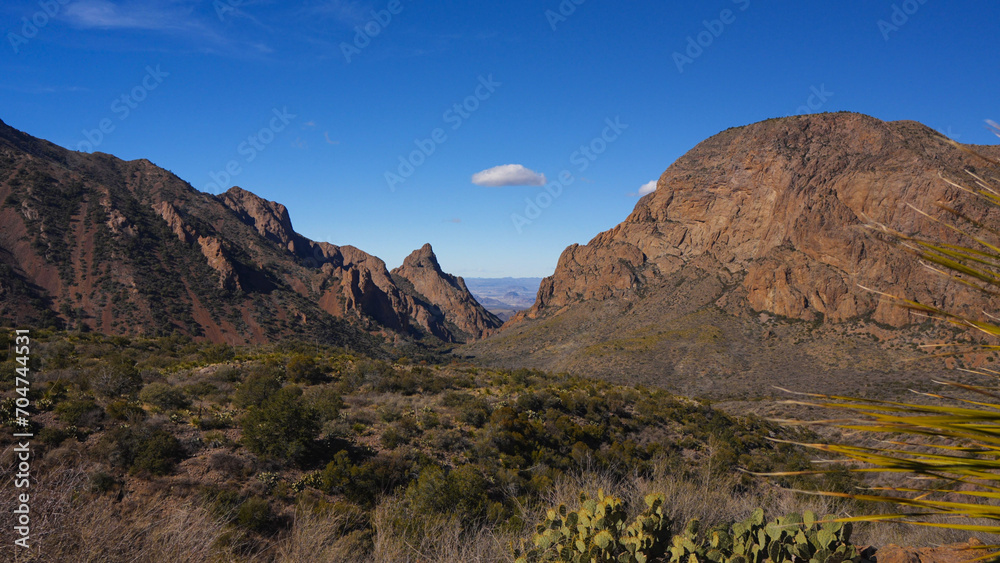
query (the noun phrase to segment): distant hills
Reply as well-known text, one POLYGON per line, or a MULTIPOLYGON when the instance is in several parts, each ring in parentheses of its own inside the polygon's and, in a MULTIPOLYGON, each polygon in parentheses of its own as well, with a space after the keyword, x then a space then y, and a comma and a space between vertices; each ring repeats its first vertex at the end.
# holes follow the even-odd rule
MULTIPOLYGON (((621 381, 657 384, 690 395, 749 398, 773 393, 772 384, 804 390, 904 390, 940 366, 937 362, 906 363, 908 359, 925 356, 914 344, 953 337, 948 328, 915 316, 860 287, 869 287, 976 316, 997 311, 999 302, 942 277, 864 228, 868 221, 880 222, 906 233, 920 233, 948 243, 960 241, 955 232, 922 216, 915 208, 941 218, 940 204, 956 208, 991 228, 1000 227, 998 209, 944 182, 940 176, 959 181, 973 181, 966 171, 986 173, 986 162, 952 145, 931 129, 916 122, 885 122, 860 114, 836 113, 775 119, 726 131, 699 144, 669 167, 659 180, 655 192, 642 198, 626 220, 585 244, 566 248, 552 277, 544 279, 533 307, 510 320, 499 334, 464 350, 488 363, 590 373, 621 381)), ((971 147, 996 157, 1000 147, 971 147)))
POLYGON ((484 307, 504 321, 509 320, 513 315, 534 305, 538 289, 543 278, 507 278, 465 278, 465 282, 471 292, 484 307))
POLYGON ((500 326, 501 321, 476 302, 461 280, 442 272, 429 244, 414 252, 401 267, 390 272, 383 261, 357 248, 309 240, 295 232, 286 207, 237 187, 217 196, 195 190, 188 183, 145 160, 126 162, 104 153, 75 153, 0 124, 0 319, 6 324, 61 327, 124 335, 167 335, 176 333, 228 343, 258 343, 287 338, 303 338, 367 349, 376 345, 375 336, 397 343, 418 341, 452 343, 474 341, 500 326))

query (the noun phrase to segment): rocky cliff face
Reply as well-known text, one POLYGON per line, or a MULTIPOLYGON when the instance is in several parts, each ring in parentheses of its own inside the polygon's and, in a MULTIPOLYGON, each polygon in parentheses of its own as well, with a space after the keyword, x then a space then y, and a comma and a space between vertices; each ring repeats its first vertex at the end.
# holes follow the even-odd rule
POLYGON ((554 275, 544 283, 531 317, 582 300, 626 296, 678 271, 697 258, 711 258, 726 275, 738 275, 737 286, 752 309, 803 320, 822 318, 834 322, 870 315, 876 321, 900 327, 912 320, 907 312, 858 287, 863 286, 932 303, 969 310, 981 304, 979 300, 954 302, 953 292, 943 293, 940 277, 929 272, 910 256, 887 250, 863 227, 869 221, 884 224, 906 233, 918 233, 957 242, 955 234, 926 220, 917 209, 940 215, 936 204, 959 205, 978 219, 996 220, 996 210, 974 205, 959 190, 940 180, 939 172, 957 180, 970 179, 963 170, 985 164, 947 144, 931 129, 913 122, 886 123, 858 114, 830 114, 773 120, 725 132, 698 145, 669 168, 658 181, 658 190, 642 199, 625 222, 583 246, 572 246, 564 252, 554 275))
MULTIPOLYGON (((463 279, 443 272, 429 243, 408 256, 401 267, 392 270, 393 277, 402 280, 401 286, 405 287, 413 298, 413 305, 430 304, 439 311, 453 338, 462 341, 474 340, 487 335, 502 325, 501 321, 478 303, 467 288, 463 279)), ((418 309, 415 314, 423 314, 418 309)), ((425 305, 423 309, 430 311, 425 305)))
MULTIPOLYGON (((556 370, 580 365, 600 372, 619 373, 627 367, 646 377, 655 377, 644 366, 650 357, 660 357, 670 365, 659 369, 660 377, 681 379, 759 370, 784 363, 780 357, 765 358, 763 340, 776 333, 767 323, 805 321, 820 329, 813 336, 849 342, 848 330, 869 336, 884 329, 905 327, 923 321, 862 287, 867 287, 974 315, 997 308, 980 294, 963 290, 922 266, 918 260, 878 239, 865 225, 876 221, 908 234, 919 233, 939 240, 959 242, 957 234, 921 215, 917 210, 944 217, 939 204, 954 207, 989 225, 1000 225, 1000 213, 940 179, 971 180, 965 170, 983 169, 984 162, 952 146, 927 127, 913 122, 886 123, 863 115, 842 113, 783 118, 729 130, 704 141, 669 167, 659 180, 657 191, 641 199, 628 219, 584 245, 573 245, 563 252, 554 275, 543 282, 534 307, 508 323, 499 337, 473 349, 476 353, 511 363, 526 355, 525 345, 539 353, 528 362, 556 370), (579 330, 566 329, 558 345, 547 345, 554 324, 570 323, 571 318, 579 330), (582 311, 612 315, 599 326, 588 327, 582 311), (727 353, 706 353, 719 340, 726 341, 727 353)), ((800 369, 822 369, 809 362, 799 363, 800 369)), ((987 152, 997 152, 993 147, 976 147, 987 152)))
MULTIPOLYGON (((436 300, 444 294, 432 292, 425 299, 398 285, 383 261, 354 247, 312 241, 295 232, 286 207, 237 187, 217 196, 196 191, 180 179, 146 161, 123 162, 109 155, 75 153, 21 133, 0 122, 0 299, 0 319, 6 322, 87 328, 114 334, 159 334, 177 332, 231 343, 260 342, 289 336, 315 338, 334 343, 369 346, 374 342, 368 334, 379 334, 394 340, 433 337, 450 342, 463 342, 482 337, 491 325, 481 318, 476 301, 457 292, 436 300)), ((420 276, 421 285, 453 284, 455 279, 437 269, 420 276)))

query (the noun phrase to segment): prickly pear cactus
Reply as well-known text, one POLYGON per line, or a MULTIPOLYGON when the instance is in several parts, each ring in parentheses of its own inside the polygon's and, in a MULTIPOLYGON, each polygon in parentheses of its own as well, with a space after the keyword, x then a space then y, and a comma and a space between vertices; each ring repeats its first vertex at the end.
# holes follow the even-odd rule
POLYGON ((709 561, 715 563, 842 563, 848 561, 858 563, 861 559, 860 554, 850 541, 851 523, 832 522, 836 516, 828 515, 819 520, 814 513, 806 511, 803 515, 793 513, 765 523, 763 510, 757 508, 747 520, 727 526, 716 526, 701 535, 697 519, 691 521, 683 533, 673 537, 670 549, 670 562, 675 563, 693 563, 709 561))
POLYGON ((605 495, 600 491, 597 499, 590 499, 585 494, 581 494, 579 511, 571 511, 564 505, 548 511, 545 520, 538 525, 532 541, 533 547, 522 553, 518 550, 516 563, 531 563, 553 561, 576 563, 645 563, 664 554, 670 537, 671 521, 663 512, 664 496, 659 494, 646 496, 647 509, 630 523, 626 523, 627 515, 620 499, 605 495))

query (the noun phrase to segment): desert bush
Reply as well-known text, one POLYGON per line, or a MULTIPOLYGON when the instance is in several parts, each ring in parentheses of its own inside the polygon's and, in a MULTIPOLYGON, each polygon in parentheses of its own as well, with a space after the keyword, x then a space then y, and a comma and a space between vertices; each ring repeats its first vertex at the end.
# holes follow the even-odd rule
POLYGON ((213 377, 217 380, 230 383, 234 383, 239 381, 241 377, 241 373, 237 368, 230 366, 224 366, 214 372, 213 377))
POLYGON ((243 475, 246 469, 246 466, 242 459, 234 455, 223 452, 217 452, 210 455, 208 462, 209 467, 214 470, 219 471, 233 477, 239 477, 243 475))
POLYGON ((119 397, 133 395, 142 387, 142 380, 133 360, 122 357, 109 359, 99 366, 91 377, 90 384, 93 389, 102 395, 108 397, 119 397))
POLYGON ((198 382, 186 385, 183 388, 184 393, 191 396, 201 398, 219 391, 219 388, 215 385, 207 381, 198 382))
POLYGON ((342 395, 334 388, 329 386, 317 386, 305 390, 303 396, 304 401, 318 414, 321 422, 325 422, 337 419, 341 411, 345 405, 342 395))
POLYGON ((75 433, 69 430, 47 426, 40 429, 37 434, 38 440, 47 446, 54 447, 58 446, 63 442, 71 437, 75 437, 75 433))
POLYGON ((102 419, 104 414, 102 409, 91 399, 87 398, 78 398, 64 401, 60 403, 55 407, 55 411, 60 421, 72 426, 85 427, 89 427, 94 425, 102 419))
POLYGON ((191 403, 181 390, 169 384, 160 382, 154 382, 144 387, 138 396, 142 402, 165 411, 188 408, 191 403))
POLYGON ((216 411, 205 415, 192 417, 191 424, 202 430, 218 430, 232 427, 234 421, 232 413, 228 411, 216 411))
POLYGON ((99 494, 111 491, 111 490, 120 483, 113 475, 104 471, 96 471, 90 475, 89 481, 90 485, 90 491, 99 494))
POLYGON ((105 410, 109 417, 116 420, 141 420, 146 418, 146 413, 139 404, 123 399, 117 399, 108 403, 105 410))
POLYGON ((165 475, 171 472, 176 464, 184 455, 180 442, 171 434, 165 430, 144 425, 121 426, 106 433, 102 440, 102 449, 113 466, 122 467, 132 473, 147 473, 153 475, 165 475))
POLYGON ((244 529, 258 533, 265 533, 273 526, 274 516, 270 503, 266 499, 256 496, 252 496, 241 503, 235 513, 233 523, 237 526, 244 529))
POLYGON ((445 394, 443 400, 445 406, 457 409, 457 420, 478 428, 483 426, 489 418, 491 413, 490 405, 485 399, 463 392, 452 391, 445 394))
POLYGON ((335 455, 333 459, 325 468, 320 475, 323 491, 333 494, 342 493, 351 501, 363 506, 372 507, 380 496, 390 494, 398 488, 408 483, 415 464, 413 460, 397 452, 379 454, 358 464, 352 461, 347 451, 342 450, 335 455))
POLYGON ((435 465, 431 465, 424 468, 417 479, 409 484, 405 493, 405 499, 413 515, 432 514, 454 515, 462 519, 466 526, 481 524, 480 519, 484 516, 489 505, 489 499, 487 493, 488 483, 475 467, 466 465, 447 471, 435 465))
POLYGON ((326 378, 323 369, 318 365, 313 357, 302 354, 295 354, 288 361, 285 368, 287 377, 290 381, 313 384, 320 383, 326 378))
POLYGON ((280 390, 282 386, 280 380, 271 373, 266 370, 254 370, 244 381, 238 385, 233 397, 233 404, 240 408, 247 408, 264 404, 269 398, 280 390))
POLYGON ((206 346, 199 351, 199 355, 202 360, 207 363, 214 364, 226 362, 232 360, 235 356, 235 351, 233 347, 226 344, 211 344, 206 346))
POLYGON ((260 406, 251 406, 240 422, 243 430, 242 443, 247 449, 256 454, 268 458, 295 461, 301 461, 319 434, 320 428, 319 418, 316 412, 304 403, 301 397, 302 391, 296 387, 289 386, 278 390, 264 400, 260 406))

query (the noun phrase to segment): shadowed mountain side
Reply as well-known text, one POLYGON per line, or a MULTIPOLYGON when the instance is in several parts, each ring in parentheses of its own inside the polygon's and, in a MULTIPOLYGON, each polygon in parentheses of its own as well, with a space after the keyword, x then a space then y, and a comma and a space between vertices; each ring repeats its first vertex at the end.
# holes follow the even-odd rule
MULTIPOLYGON (((439 303, 432 294, 423 299, 397 286, 383 261, 354 247, 312 241, 295 232, 286 208, 237 187, 217 196, 197 191, 179 178, 145 160, 126 162, 104 153, 74 153, 15 130, 0 121, 0 272, 0 318, 9 323, 59 326, 128 335, 186 334, 226 343, 259 343, 287 337, 306 338, 370 349, 377 344, 371 335, 380 335, 396 342, 432 337, 451 343, 480 338, 490 326, 487 320, 455 330, 449 319, 479 319, 481 308, 462 286, 439 303)), ((427 271, 424 283, 433 283, 432 275, 440 275, 442 284, 452 284, 454 279, 439 270, 427 271)))

